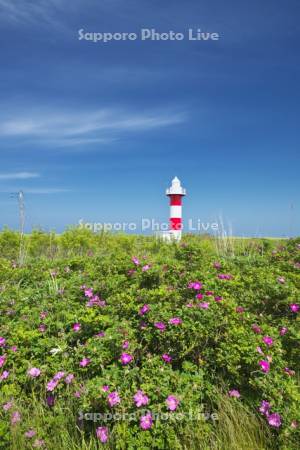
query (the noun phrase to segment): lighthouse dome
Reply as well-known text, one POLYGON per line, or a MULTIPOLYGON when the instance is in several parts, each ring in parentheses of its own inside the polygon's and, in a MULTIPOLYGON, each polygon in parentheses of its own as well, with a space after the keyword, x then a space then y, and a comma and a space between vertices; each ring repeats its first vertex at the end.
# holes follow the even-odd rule
POLYGON ((182 196, 186 195, 186 191, 183 187, 182 189, 181 183, 177 176, 175 176, 172 181, 172 184, 170 188, 166 190, 166 195, 182 195, 182 196))

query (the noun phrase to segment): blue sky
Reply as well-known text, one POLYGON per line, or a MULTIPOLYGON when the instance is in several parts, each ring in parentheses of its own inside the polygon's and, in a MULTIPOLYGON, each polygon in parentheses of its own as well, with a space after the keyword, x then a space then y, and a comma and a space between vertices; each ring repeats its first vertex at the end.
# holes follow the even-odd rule
POLYGON ((184 217, 208 223, 222 215, 225 223, 230 223, 234 234, 277 236, 300 234, 299 129, 300 96, 299 81, 300 6, 298 0, 282 1, 199 1, 84 0, 0 0, 1 54, 0 91, 0 226, 18 227, 17 203, 9 194, 21 189, 25 192, 27 229, 38 227, 60 231, 83 218, 87 222, 138 221, 145 216, 165 222, 168 218, 168 202, 163 193, 176 174, 188 192, 184 205, 184 217), (117 41, 104 44, 78 40, 78 29, 95 32, 140 32, 141 28, 154 28, 162 33, 171 30, 186 33, 189 28, 220 33, 220 41, 117 41))

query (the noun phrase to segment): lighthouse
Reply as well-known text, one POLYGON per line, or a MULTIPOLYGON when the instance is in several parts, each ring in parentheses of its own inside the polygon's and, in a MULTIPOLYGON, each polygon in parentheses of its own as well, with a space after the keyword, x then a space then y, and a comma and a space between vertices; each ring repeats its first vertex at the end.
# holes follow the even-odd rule
POLYGON ((170 228, 168 234, 168 240, 173 240, 180 241, 182 233, 182 199, 186 194, 186 190, 182 187, 179 179, 175 175, 175 177, 172 181, 171 187, 166 190, 166 194, 170 199, 170 228))

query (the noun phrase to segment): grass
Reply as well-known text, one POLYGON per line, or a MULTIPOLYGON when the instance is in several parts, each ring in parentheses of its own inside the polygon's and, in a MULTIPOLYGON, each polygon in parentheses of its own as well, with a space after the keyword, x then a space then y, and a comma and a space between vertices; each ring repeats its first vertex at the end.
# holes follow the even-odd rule
MULTIPOLYGON (((270 444, 274 443, 270 432, 263 421, 253 414, 241 403, 224 395, 220 391, 215 409, 217 416, 213 430, 208 437, 203 431, 206 426, 203 418, 191 421, 189 426, 182 427, 178 425, 174 450, 267 450, 275 448, 270 444)), ((74 424, 74 418, 79 416, 71 399, 68 403, 57 402, 53 410, 46 410, 43 401, 31 393, 30 398, 30 408, 20 404, 20 409, 24 423, 28 423, 28 429, 33 427, 39 436, 51 436, 51 442, 48 438, 47 450, 93 450, 99 448, 103 448, 93 435, 86 434, 79 426, 74 424)), ((25 450, 33 448, 29 441, 17 428, 12 430, 12 438, 10 444, 10 450, 25 450)), ((112 436, 105 448, 116 449, 128 449, 119 439, 117 444, 112 436)))

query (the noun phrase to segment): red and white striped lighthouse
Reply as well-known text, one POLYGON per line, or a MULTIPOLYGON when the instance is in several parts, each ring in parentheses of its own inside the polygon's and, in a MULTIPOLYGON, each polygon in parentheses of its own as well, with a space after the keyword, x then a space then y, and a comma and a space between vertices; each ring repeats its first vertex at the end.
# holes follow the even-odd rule
POLYGON ((182 231, 182 197, 186 195, 186 190, 182 187, 179 179, 176 177, 172 180, 172 184, 170 188, 166 190, 166 194, 170 199, 170 229, 169 231, 170 239, 179 240, 181 239, 182 231))

